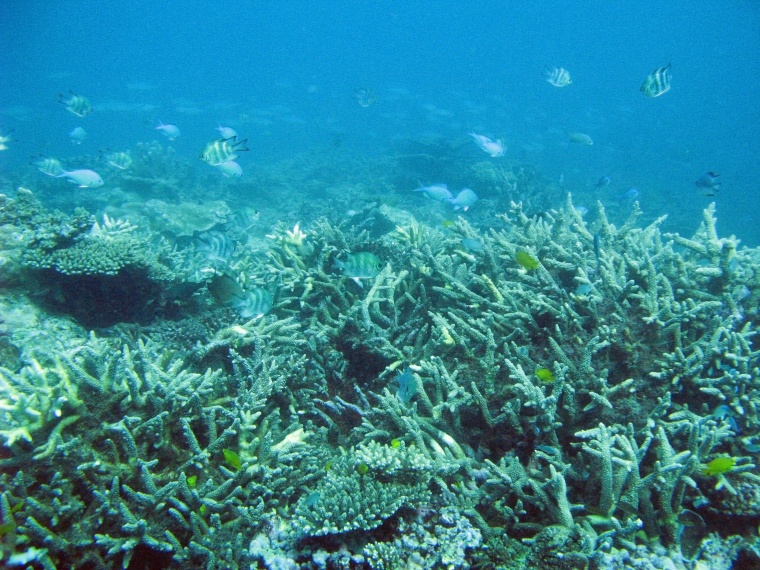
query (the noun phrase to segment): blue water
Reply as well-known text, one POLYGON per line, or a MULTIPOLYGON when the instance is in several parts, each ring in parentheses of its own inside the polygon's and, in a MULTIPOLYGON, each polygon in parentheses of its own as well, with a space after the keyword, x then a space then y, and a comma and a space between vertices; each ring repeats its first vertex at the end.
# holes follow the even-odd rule
MULTIPOLYGON (((632 186, 639 189, 642 207, 651 217, 670 212, 687 231, 697 227, 702 207, 716 199, 720 234, 734 233, 750 246, 760 243, 760 230, 755 222, 760 174, 760 4, 726 0, 692 3, 573 1, 539 2, 286 2, 6 1, 2 9, 0 47, 0 133, 12 130, 17 142, 0 154, 0 170, 32 169, 28 156, 42 153, 63 159, 109 148, 125 150, 142 141, 163 140, 154 128, 160 120, 178 125, 183 135, 171 146, 193 161, 220 123, 234 127, 249 140, 248 163, 278 161, 318 147, 336 144, 368 156, 383 156, 395 141, 436 135, 460 145, 470 143, 467 132, 474 131, 506 140, 506 160, 531 164, 572 193, 586 189, 604 175, 611 177, 610 198, 632 186), (653 69, 672 63, 673 88, 660 98, 650 99, 638 92, 641 82, 653 69), (88 96, 96 111, 82 119, 63 111, 56 98, 69 90, 88 96), (723 185, 718 196, 709 199, 698 194, 693 182, 708 169, 720 173, 723 185), (545 65, 568 68, 575 82, 562 90, 551 86, 541 76, 545 65), (356 104, 352 93, 358 86, 374 89, 378 103, 366 109, 356 104), (567 132, 589 133, 593 148, 567 143, 567 132), (82 125, 90 136, 81 146, 72 146, 67 133, 82 125)), ((473 147, 473 160, 485 158, 473 147)))

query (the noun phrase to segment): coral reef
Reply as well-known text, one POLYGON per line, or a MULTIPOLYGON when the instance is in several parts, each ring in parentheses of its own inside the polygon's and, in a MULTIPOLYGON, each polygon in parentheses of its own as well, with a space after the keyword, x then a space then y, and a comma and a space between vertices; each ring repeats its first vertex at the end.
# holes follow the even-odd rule
MULTIPOLYGON (((623 224, 613 225, 601 203, 587 221, 568 198, 565 208, 530 214, 514 201, 496 225, 484 230, 460 217, 440 230, 388 205, 369 207, 348 223, 321 218, 309 223, 276 224, 266 236, 266 247, 237 249, 224 263, 241 286, 268 288, 275 299, 270 313, 248 320, 214 304, 205 288, 191 290, 198 303, 174 326, 122 325, 17 355, 22 365, 0 367, 0 556, 40 567, 139 567, 151 559, 168 568, 469 568, 530 568, 653 567, 694 568, 719 555, 723 566, 759 556, 751 500, 758 496, 760 478, 754 473, 760 448, 757 330, 760 253, 717 234, 714 207, 708 207, 693 237, 661 232, 662 218, 640 228, 638 205, 623 224), (357 252, 369 252, 382 261, 378 274, 355 282, 341 275, 335 261, 357 252), (726 516, 734 520, 734 536, 718 535, 726 516), (165 340, 193 329, 194 343, 165 340), (483 250, 463 248, 462 238, 478 239, 483 250)), ((0 230, 18 232, 24 253, 10 249, 8 270, 17 289, 27 285, 18 275, 32 268, 68 277, 97 274, 118 277, 133 269, 160 286, 190 283, 209 266, 192 251, 143 247, 152 235, 110 217, 97 224, 84 212, 34 220, 29 194, 2 202, 0 230)), ((527 170, 496 174, 481 166, 481 176, 502 176, 506 184, 537 184, 527 170)))

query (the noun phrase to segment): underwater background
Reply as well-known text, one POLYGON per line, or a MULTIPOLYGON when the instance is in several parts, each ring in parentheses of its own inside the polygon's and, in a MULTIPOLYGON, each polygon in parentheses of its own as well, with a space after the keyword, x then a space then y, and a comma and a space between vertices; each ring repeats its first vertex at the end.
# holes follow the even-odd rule
POLYGON ((169 2, 7 1, 0 8, 0 507, 0 564, 25 568, 760 568, 760 349, 755 338, 760 319, 760 226, 754 222, 760 201, 760 5, 748 1, 670 2, 169 2))

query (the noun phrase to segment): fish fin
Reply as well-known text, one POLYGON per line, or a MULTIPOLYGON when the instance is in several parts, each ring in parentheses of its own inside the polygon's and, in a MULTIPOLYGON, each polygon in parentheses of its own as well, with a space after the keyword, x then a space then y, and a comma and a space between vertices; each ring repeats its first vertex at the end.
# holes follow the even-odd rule
POLYGON ((364 288, 360 278, 358 277, 353 277, 351 278, 360 288, 364 288))

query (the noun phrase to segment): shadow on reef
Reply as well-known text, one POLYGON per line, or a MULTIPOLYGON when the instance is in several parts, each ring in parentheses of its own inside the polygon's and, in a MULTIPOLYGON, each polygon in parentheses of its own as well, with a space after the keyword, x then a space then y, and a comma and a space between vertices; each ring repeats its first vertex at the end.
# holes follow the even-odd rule
POLYGON ((81 208, 70 214, 47 210, 28 190, 20 189, 15 200, 5 201, 1 219, 13 233, 11 237, 19 243, 17 264, 26 270, 18 272, 27 280, 34 299, 46 309, 69 315, 86 327, 109 327, 121 322, 146 324, 159 317, 170 319, 180 318, 190 306, 192 295, 202 284, 187 279, 188 261, 163 242, 150 243, 150 235, 141 234, 136 227, 123 220, 115 220, 104 216, 102 224, 81 208))
POLYGON ((159 284, 150 280, 145 272, 137 269, 123 271, 115 275, 64 275, 52 270, 44 270, 39 277, 41 288, 46 291, 42 298, 42 305, 48 310, 69 315, 88 328, 102 328, 109 327, 121 322, 131 322, 146 324, 154 319, 161 307, 162 288, 159 284))

